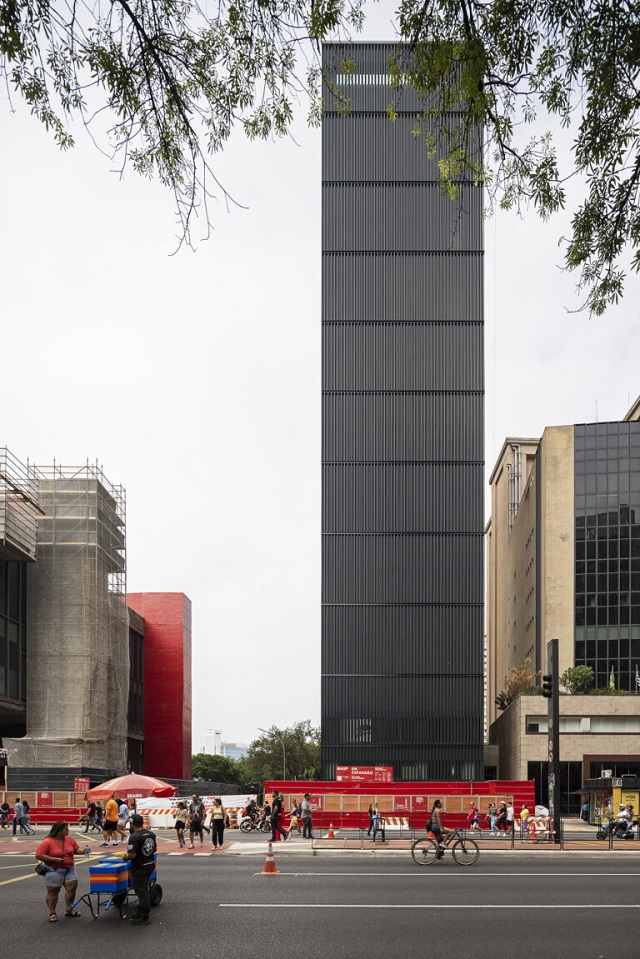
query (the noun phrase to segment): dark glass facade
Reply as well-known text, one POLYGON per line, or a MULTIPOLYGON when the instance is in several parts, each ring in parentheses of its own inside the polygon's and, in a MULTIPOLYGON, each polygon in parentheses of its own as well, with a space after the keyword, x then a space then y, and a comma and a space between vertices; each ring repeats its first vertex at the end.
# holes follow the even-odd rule
POLYGON ((8 561, 0 559, 0 698, 5 698, 17 703, 24 703, 26 696, 26 563, 8 561))
POLYGON ((592 666, 598 687, 607 687, 612 681, 616 689, 635 690, 636 668, 640 669, 640 421, 578 425, 574 428, 575 454, 575 664, 592 666))
POLYGON ((387 61, 394 44, 326 45, 324 67, 352 102, 348 116, 341 115, 328 94, 323 122, 322 193, 322 388, 322 778, 334 779, 336 765, 393 765, 396 780, 471 779, 482 776, 483 661, 483 272, 482 190, 463 182, 460 203, 451 203, 438 188, 437 157, 429 161, 424 144, 411 135, 420 105, 411 91, 404 94, 394 124, 385 112, 393 94, 387 80, 387 61), (353 76, 341 76, 341 59, 353 59, 358 67, 353 76))

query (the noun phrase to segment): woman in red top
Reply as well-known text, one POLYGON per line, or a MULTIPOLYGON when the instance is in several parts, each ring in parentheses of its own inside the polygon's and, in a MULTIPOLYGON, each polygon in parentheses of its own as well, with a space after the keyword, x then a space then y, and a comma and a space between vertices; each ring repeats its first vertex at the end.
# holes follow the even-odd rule
MULTIPOLYGON (((35 854, 37 859, 44 863, 46 867, 45 881, 47 888, 46 901, 49 912, 49 922, 57 922, 56 910, 60 889, 64 884, 65 894, 65 917, 77 918, 81 914, 72 908, 75 897, 78 878, 74 863, 75 854, 82 851, 76 840, 69 836, 69 828, 67 822, 56 822, 51 828, 49 834, 38 846, 35 854)), ((84 846, 85 856, 89 851, 89 846, 84 846)))

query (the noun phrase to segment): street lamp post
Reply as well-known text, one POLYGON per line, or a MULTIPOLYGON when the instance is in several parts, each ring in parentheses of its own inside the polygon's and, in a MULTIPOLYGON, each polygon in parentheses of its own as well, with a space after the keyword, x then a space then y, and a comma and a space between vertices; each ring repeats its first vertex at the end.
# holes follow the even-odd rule
POLYGON ((283 781, 286 781, 286 751, 285 744, 283 738, 279 734, 257 727, 259 731, 263 733, 268 736, 275 736, 280 742, 282 746, 283 752, 283 781))

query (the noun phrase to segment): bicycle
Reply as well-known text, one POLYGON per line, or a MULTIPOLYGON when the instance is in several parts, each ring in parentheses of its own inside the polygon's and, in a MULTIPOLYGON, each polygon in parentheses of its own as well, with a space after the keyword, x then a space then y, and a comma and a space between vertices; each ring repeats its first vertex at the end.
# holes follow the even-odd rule
POLYGON ((430 865, 438 859, 443 858, 445 849, 451 845, 451 850, 454 860, 461 865, 471 865, 476 862, 479 857, 479 847, 475 840, 464 836, 460 829, 454 829, 440 846, 431 832, 426 838, 416 840, 411 847, 411 854, 414 861, 420 865, 430 865))

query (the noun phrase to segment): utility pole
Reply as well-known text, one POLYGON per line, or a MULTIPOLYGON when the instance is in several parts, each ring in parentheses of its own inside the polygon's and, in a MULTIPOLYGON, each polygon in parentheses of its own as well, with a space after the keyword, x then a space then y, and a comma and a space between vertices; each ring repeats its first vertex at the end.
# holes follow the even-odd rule
POLYGON ((548 782, 549 810, 553 823, 554 841, 560 843, 560 817, 559 800, 560 778, 559 723, 559 688, 558 665, 558 639, 551 639, 547 645, 547 672, 543 677, 543 696, 548 699, 548 782))

